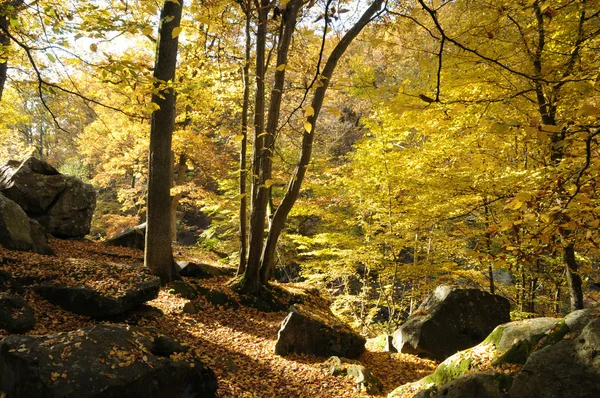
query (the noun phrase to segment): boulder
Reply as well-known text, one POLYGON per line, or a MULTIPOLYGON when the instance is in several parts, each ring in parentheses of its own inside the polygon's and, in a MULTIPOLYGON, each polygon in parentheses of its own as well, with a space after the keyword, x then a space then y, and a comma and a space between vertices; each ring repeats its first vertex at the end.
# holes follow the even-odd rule
POLYGON ((96 203, 96 194, 92 186, 83 182, 77 178, 60 174, 57 170, 48 164, 35 158, 31 157, 22 162, 10 161, 0 167, 0 190, 4 195, 18 204, 28 216, 38 221, 50 234, 60 237, 82 237, 89 233, 93 213, 96 203))
POLYGON ((37 253, 49 255, 55 254, 48 244, 48 235, 45 229, 38 221, 29 218, 29 222, 33 246, 33 251, 37 253))
POLYGON ((200 279, 205 279, 220 276, 234 276, 236 272, 236 268, 226 267, 221 267, 213 266, 208 264, 200 263, 196 263, 185 261, 177 261, 176 263, 179 270, 179 274, 182 276, 199 278, 200 279))
POLYGON ((192 285, 187 283, 183 281, 176 280, 169 283, 167 287, 170 294, 178 295, 183 298, 191 300, 197 298, 198 292, 192 285))
POLYGON ((329 367, 328 374, 335 376, 344 376, 353 379, 359 391, 364 391, 370 395, 382 395, 383 385, 365 366, 359 364, 343 363, 339 357, 333 356, 324 363, 329 367))
POLYGON ((0 329, 3 329, 10 333, 24 333, 34 328, 36 322, 33 311, 27 302, 23 298, 7 293, 0 293, 0 329))
POLYGON ((128 229, 113 237, 108 239, 106 242, 107 245, 114 246, 127 247, 142 250, 144 250, 145 246, 145 242, 146 222, 133 228, 128 229))
POLYGON ((148 268, 113 264, 98 264, 78 266, 66 262, 65 267, 70 265, 69 274, 72 284, 63 283, 63 278, 49 279, 32 286, 34 290, 50 302, 75 313, 96 318, 118 315, 157 297, 160 289, 160 279, 150 274, 148 268), (111 270, 96 275, 106 278, 98 283, 91 278, 91 283, 86 283, 86 279, 78 279, 81 275, 94 272, 94 268, 101 268, 111 270), (104 276, 111 273, 128 273, 125 284, 121 279, 122 275, 117 275, 111 280, 104 276))
POLYGON ((19 205, 0 193, 0 243, 5 247, 9 249, 29 251, 34 251, 41 254, 51 254, 52 252, 47 243, 46 233, 41 225, 35 221, 29 219, 27 215, 19 205))
POLYGON ((292 305, 291 311, 283 321, 278 332, 278 339, 274 350, 277 355, 285 356, 294 353, 321 356, 337 356, 351 358, 358 358, 365 349, 365 338, 355 333, 346 325, 337 320, 331 312, 311 308, 310 310, 301 305, 292 305))
POLYGON ((439 388, 435 397, 458 398, 499 398, 504 397, 512 382, 512 377, 499 373, 489 371, 463 375, 451 382, 446 384, 439 388))
POLYGON ((510 303, 506 298, 476 289, 464 289, 447 286, 439 286, 420 306, 417 310, 394 334, 393 344, 399 352, 425 356, 437 360, 442 360, 459 351, 478 344, 498 325, 510 321, 510 303))
POLYGON ((482 397, 510 396, 515 398, 526 397, 561 397, 600 396, 592 387, 593 395, 582 394, 598 379, 598 362, 593 363, 594 349, 600 342, 590 333, 582 339, 577 330, 593 330, 593 324, 600 321, 600 310, 586 310, 570 316, 579 320, 575 323, 559 318, 533 318, 500 325, 479 345, 457 353, 444 360, 433 373, 415 382, 404 385, 393 391, 388 397, 412 396, 420 390, 419 397, 440 396, 462 397, 473 396, 469 391, 475 389, 480 392, 482 397), (577 390, 574 383, 568 382, 567 389, 560 386, 565 383, 564 378, 574 378, 575 376, 560 366, 571 367, 573 372, 579 372, 581 388, 577 390), (530 381, 532 385, 550 383, 556 391, 563 391, 563 394, 552 395, 541 387, 529 387, 530 381), (583 340, 589 343, 581 349, 572 348, 578 344, 583 344, 583 340), (494 373, 484 374, 493 370, 502 370, 503 376, 494 373), (575 389, 572 394, 564 393, 571 388, 575 389), (539 368, 532 367, 536 360, 539 368), (592 373, 583 371, 587 366, 592 373), (547 355, 554 352, 551 360, 547 355), (582 323, 586 323, 586 327, 580 328, 582 323), (568 323, 572 325, 574 329, 569 328, 568 323))
POLYGON ((5 292, 9 291, 18 293, 22 293, 23 289, 21 285, 13 278, 11 274, 4 270, 0 269, 0 292, 5 292))
POLYGON ((60 397, 83 398, 92 397, 115 398, 127 397, 134 398, 163 397, 213 397, 218 387, 216 377, 212 371, 189 352, 182 351, 182 347, 156 330, 120 325, 99 324, 70 332, 47 336, 10 336, 0 341, 0 390, 12 398, 45 398, 60 397))
POLYGON ((534 397, 557 398, 565 397, 576 398, 591 398, 600 396, 600 354, 600 319, 594 319, 587 324, 579 336, 571 339, 565 339, 555 344, 534 352, 528 358, 523 368, 517 375, 509 392, 510 397, 534 397))

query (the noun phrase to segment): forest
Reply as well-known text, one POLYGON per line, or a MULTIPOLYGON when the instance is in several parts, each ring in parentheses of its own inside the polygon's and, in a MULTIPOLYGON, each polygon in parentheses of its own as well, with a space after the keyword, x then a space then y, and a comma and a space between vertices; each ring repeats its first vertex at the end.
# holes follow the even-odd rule
MULTIPOLYGON (((313 300, 373 345, 380 345, 413 315, 422 313, 419 305, 441 285, 484 291, 508 299, 512 322, 541 317, 563 318, 572 311, 599 307, 600 292, 600 0, 0 0, 0 163, 34 158, 93 187, 96 197, 86 242, 48 242, 59 259, 92 258, 105 249, 121 261, 142 264, 162 283, 159 308, 166 313, 184 302, 166 300, 168 289, 180 282, 179 260, 205 263, 228 272, 204 287, 276 306, 282 295, 320 294, 313 300), (145 242, 137 250, 100 248, 118 233, 144 224, 145 242)), ((230 361, 203 358, 217 372, 221 396, 353 396, 344 386, 330 394, 308 389, 259 393, 265 381, 237 381, 224 388, 221 372, 232 373, 230 361)), ((434 371, 436 363, 408 355, 394 360, 413 363, 391 381, 380 368, 384 394, 434 371)), ((3 249, 4 265, 16 259, 38 265, 47 260, 3 249)), ((47 332, 64 332, 92 321, 68 318, 63 328, 47 328, 47 332)), ((195 337, 184 326, 162 320, 157 326, 195 337)), ((298 362, 313 381, 315 361, 301 357, 298 362)), ((229 308, 208 323, 223 326, 219 317, 235 318, 236 309, 229 308)), ((264 320, 277 330, 281 317, 269 313, 264 320)), ((242 315, 227 330, 237 334, 242 315)), ((372 356, 367 362, 391 364, 372 356)), ((197 333, 225 333, 219 328, 197 333)))

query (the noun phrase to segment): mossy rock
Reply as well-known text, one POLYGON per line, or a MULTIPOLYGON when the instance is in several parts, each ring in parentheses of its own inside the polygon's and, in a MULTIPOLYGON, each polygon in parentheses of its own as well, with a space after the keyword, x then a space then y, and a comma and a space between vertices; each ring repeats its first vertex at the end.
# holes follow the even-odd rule
POLYGON ((524 364, 528 357, 533 351, 555 343, 561 340, 569 332, 569 328, 562 319, 556 318, 534 318, 525 320, 512 322, 498 326, 484 341, 482 344, 490 344, 494 346, 497 353, 496 357, 493 362, 493 365, 500 365, 508 363, 517 364, 524 364))
POLYGON ((464 356, 459 353, 452 356, 439 365, 433 374, 425 377, 426 384, 433 383, 438 386, 448 383, 452 381, 466 373, 470 370, 473 360, 467 356, 464 356))

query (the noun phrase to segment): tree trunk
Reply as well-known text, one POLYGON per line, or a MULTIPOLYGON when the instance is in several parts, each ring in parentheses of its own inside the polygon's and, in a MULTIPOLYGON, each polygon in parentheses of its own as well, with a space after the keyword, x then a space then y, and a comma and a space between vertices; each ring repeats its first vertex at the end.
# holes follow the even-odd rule
POLYGON ((0 7, 0 46, 5 49, 0 55, 0 65, 0 101, 1 101, 7 78, 8 64, 8 54, 4 51, 8 51, 8 47, 10 46, 10 39, 8 33, 10 22, 10 17, 12 13, 16 13, 15 9, 23 5, 24 1, 22 0, 13 0, 11 1, 3 1, 3 3, 0 7), (12 12, 8 8, 9 6, 13 8, 12 12))
MULTIPOLYGON (((171 238, 172 242, 177 242, 177 211, 178 205, 182 197, 182 193, 178 193, 171 197, 170 208, 171 238)), ((187 171, 187 155, 183 153, 179 156, 178 164, 178 168, 177 177, 172 179, 173 183, 173 187, 180 186, 185 182, 185 175, 187 171)))
POLYGON ((253 155, 251 205, 249 237, 248 258, 245 271, 240 282, 240 287, 244 290, 250 292, 256 292, 260 289, 259 270, 260 251, 264 241, 265 217, 265 206, 256 205, 257 197, 261 190, 259 177, 260 169, 260 160, 264 147, 265 107, 265 57, 269 4, 270 0, 260 0, 257 4, 259 8, 258 13, 258 21, 256 45, 256 83, 255 106, 255 116, 254 121, 255 125, 253 155))
POLYGON ((171 152, 172 136, 175 125, 175 93, 173 88, 167 88, 165 84, 174 82, 176 67, 178 44, 178 34, 173 37, 172 30, 180 26, 183 4, 182 0, 176 2, 165 0, 160 17, 160 24, 154 73, 156 91, 152 97, 152 102, 158 105, 159 109, 152 114, 150 137, 146 236, 144 261, 154 275, 159 276, 162 282, 166 283, 173 279, 175 270, 171 244, 170 197, 170 192, 173 164, 171 160, 171 152))
POLYGON ((274 214, 272 223, 267 236, 261 259, 261 283, 266 284, 272 270, 277 242, 285 224, 287 218, 297 198, 311 158, 314 137, 316 124, 331 78, 339 60, 351 43, 381 8, 384 0, 376 0, 367 9, 349 31, 345 34, 329 56, 323 70, 311 104, 314 114, 306 119, 312 125, 312 132, 304 131, 301 150, 301 155, 281 203, 274 214))
POLYGON ((250 5, 249 0, 245 7, 246 22, 245 31, 246 38, 245 49, 245 62, 243 72, 243 83, 244 85, 242 111, 242 121, 241 132, 242 136, 239 162, 240 160, 239 193, 240 197, 239 210, 239 217, 240 221, 239 232, 240 251, 239 252, 239 261, 237 273, 238 276, 243 275, 246 269, 247 243, 247 191, 246 187, 247 169, 247 147, 248 125, 248 119, 250 100, 250 88, 249 75, 251 51, 251 35, 250 26, 251 20, 250 5))
POLYGON ((566 274, 569 292, 570 302, 570 311, 580 310, 579 309, 584 309, 582 285, 582 280, 578 272, 578 265, 575 256, 574 245, 571 244, 564 247, 564 260, 566 267, 566 274))
MULTIPOLYGON (((271 94, 263 153, 260 160, 260 171, 259 180, 261 185, 257 196, 255 205, 265 208, 261 212, 264 218, 268 216, 268 211, 271 199, 271 191, 270 184, 266 184, 272 177, 272 164, 275 142, 275 136, 277 129, 280 116, 281 104, 283 96, 286 68, 289 50, 297 22, 298 14, 302 1, 300 0, 292 0, 287 6, 281 17, 282 23, 277 54, 274 82, 271 94)), ((256 267, 260 267, 260 277, 262 285, 266 284, 267 276, 264 274, 269 271, 261 266, 261 253, 263 249, 261 245, 258 255, 256 267)), ((270 221, 269 229, 273 226, 270 221)))

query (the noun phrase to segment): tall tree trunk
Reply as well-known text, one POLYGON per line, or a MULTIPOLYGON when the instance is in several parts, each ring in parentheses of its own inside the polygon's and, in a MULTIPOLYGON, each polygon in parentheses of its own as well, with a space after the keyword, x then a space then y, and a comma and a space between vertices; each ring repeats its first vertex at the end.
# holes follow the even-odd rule
MULTIPOLYGON (((178 193, 171 197, 170 207, 170 211, 171 237, 172 242, 177 242, 177 209, 180 201, 182 197, 182 193, 178 193)), ((172 179, 173 183, 173 187, 175 187, 183 185, 185 181, 185 175, 187 171, 187 155, 183 152, 179 157, 178 162, 177 173, 177 177, 172 179)))
POLYGON ((351 43, 382 7, 383 0, 375 0, 367 9, 360 18, 342 38, 330 54, 323 70, 311 104, 314 114, 306 119, 313 126, 311 131, 305 131, 303 137, 300 158, 287 188, 284 198, 274 214, 272 223, 267 236, 261 259, 261 283, 266 284, 271 272, 274 261, 276 246, 286 220, 297 198, 311 158, 316 124, 331 78, 339 60, 351 43))
POLYGON ((11 1, 3 1, 0 7, 0 45, 3 49, 0 53, 0 101, 1 101, 7 78, 8 64, 8 56, 7 52, 10 45, 10 39, 8 33, 10 22, 10 15, 16 13, 15 9, 23 5, 24 1, 22 0, 13 0, 11 1), (8 8, 12 6, 12 10, 8 8))
MULTIPOLYGON (((264 207, 264 217, 267 217, 271 202, 271 191, 270 184, 266 184, 272 177, 272 169, 275 140, 280 114, 285 79, 286 67, 289 50, 294 32, 296 27, 299 9, 302 4, 302 0, 292 0, 286 7, 281 17, 282 24, 279 37, 274 82, 271 94, 264 146, 264 150, 260 160, 260 178, 261 188, 257 197, 256 206, 264 207)), ((261 260, 260 256, 263 248, 261 246, 256 266, 260 268, 260 277, 262 285, 266 284, 268 270, 262 267, 260 262, 261 260)), ((269 231, 272 226, 269 222, 269 231)))
POLYGON ((255 112, 254 122, 255 126, 253 154, 250 225, 249 236, 248 258, 245 271, 240 282, 242 289, 251 292, 256 292, 260 289, 259 270, 260 251, 264 241, 265 217, 265 206, 256 205, 257 198, 261 190, 259 177, 260 169, 260 159, 264 151, 265 107, 265 57, 269 4, 269 0, 256 1, 258 8, 258 21, 256 45, 256 79, 255 112))
POLYGON ((166 84, 174 81, 176 67, 178 44, 178 35, 173 35, 173 29, 180 26, 183 4, 183 0, 176 2, 165 0, 160 17, 160 24, 154 72, 156 91, 152 97, 152 102, 158 105, 159 109, 152 114, 150 137, 148 190, 147 203, 147 219, 144 264, 151 269, 152 274, 160 277, 163 283, 169 282, 175 275, 173 254, 171 245, 170 200, 170 192, 173 164, 171 160, 171 152, 172 136, 175 125, 175 93, 173 88, 167 88, 166 84))
POLYGON ((246 182, 247 174, 247 147, 248 125, 248 119, 250 100, 250 90, 249 73, 251 57, 251 21, 250 2, 248 1, 243 7, 246 18, 245 33, 246 37, 245 50, 245 62, 243 70, 243 80, 244 88, 243 95, 241 132, 242 136, 239 161, 240 163, 239 189, 240 200, 239 207, 239 218, 240 222, 239 231, 239 239, 240 245, 237 275, 243 275, 246 269, 247 243, 247 205, 248 201, 247 196, 246 182))
POLYGON ((566 267, 566 277, 568 285, 570 301, 570 311, 573 311, 584 308, 582 285, 582 280, 578 272, 578 265, 576 261, 574 246, 572 243, 564 247, 564 260, 566 267))

